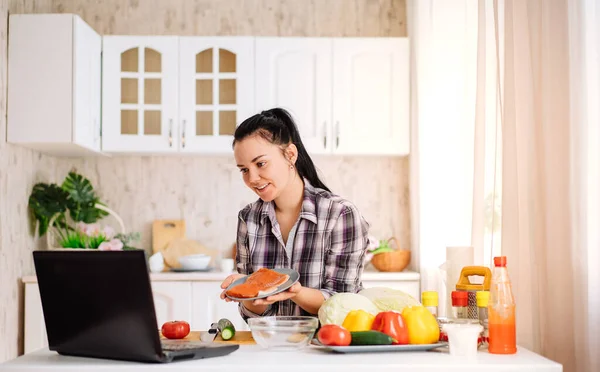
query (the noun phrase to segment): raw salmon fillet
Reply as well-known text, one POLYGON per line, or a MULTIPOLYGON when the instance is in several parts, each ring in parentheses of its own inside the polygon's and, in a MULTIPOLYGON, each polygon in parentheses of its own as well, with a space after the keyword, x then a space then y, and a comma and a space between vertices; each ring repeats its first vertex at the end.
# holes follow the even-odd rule
POLYGON ((278 287, 280 285, 284 283, 289 279, 289 275, 277 273, 276 271, 265 268, 261 268, 250 275, 244 283, 234 286, 225 293, 230 297, 243 298, 251 298, 261 296, 275 291, 278 287))

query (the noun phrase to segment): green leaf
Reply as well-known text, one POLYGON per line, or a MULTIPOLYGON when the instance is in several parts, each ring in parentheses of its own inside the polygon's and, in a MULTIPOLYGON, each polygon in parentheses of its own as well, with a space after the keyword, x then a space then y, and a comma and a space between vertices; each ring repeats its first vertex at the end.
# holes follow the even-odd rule
POLYGON ((67 201, 67 205, 71 218, 77 222, 81 221, 87 223, 93 223, 108 215, 108 213, 95 207, 95 204, 100 204, 99 199, 96 195, 90 181, 86 178, 74 172, 69 172, 62 185, 62 189, 68 193, 69 197, 67 201))
POLYGON ((45 234, 48 228, 49 220, 58 213, 63 213, 66 211, 66 207, 69 194, 55 184, 37 183, 33 188, 32 192, 29 198, 28 205, 34 216, 39 222, 39 237, 45 234))

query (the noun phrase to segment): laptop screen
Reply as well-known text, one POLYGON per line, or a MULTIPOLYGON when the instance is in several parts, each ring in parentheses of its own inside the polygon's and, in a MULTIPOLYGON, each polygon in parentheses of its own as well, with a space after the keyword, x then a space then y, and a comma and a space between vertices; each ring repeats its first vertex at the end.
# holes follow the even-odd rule
POLYGON ((35 251, 33 255, 50 349, 63 354, 109 358, 116 359, 157 361, 160 354, 160 342, 145 254, 141 249, 133 251, 35 251))

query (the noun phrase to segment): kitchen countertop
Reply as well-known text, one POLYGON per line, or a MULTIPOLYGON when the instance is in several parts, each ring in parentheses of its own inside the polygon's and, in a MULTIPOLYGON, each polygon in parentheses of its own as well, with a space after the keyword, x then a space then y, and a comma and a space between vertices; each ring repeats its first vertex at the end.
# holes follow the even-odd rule
MULTIPOLYGON (((172 272, 150 273, 150 279, 153 281, 217 281, 219 282, 225 279, 230 273, 226 273, 221 271, 215 270, 216 271, 204 272, 172 272)), ((420 281, 420 274, 412 271, 392 272, 382 272, 367 270, 365 270, 362 277, 363 281, 420 281)), ((22 278, 23 283, 37 283, 37 277, 33 275, 31 276, 26 276, 22 278)))
POLYGON ((524 348, 519 348, 515 355, 493 355, 486 352, 479 352, 476 357, 472 358, 450 356, 447 351, 379 353, 359 354, 332 354, 317 350, 312 346, 302 351, 292 352, 270 352, 257 345, 244 345, 227 356, 162 364, 150 364, 87 358, 62 356, 45 348, 25 355, 0 365, 0 372, 75 371, 89 371, 112 370, 131 372, 150 370, 171 371, 228 371, 241 370, 266 372, 270 371, 279 372, 283 370, 294 372, 319 371, 333 372, 366 371, 395 371, 440 372, 444 371, 477 372, 485 371, 500 372, 526 371, 547 372, 562 372, 562 365, 549 360, 524 348))

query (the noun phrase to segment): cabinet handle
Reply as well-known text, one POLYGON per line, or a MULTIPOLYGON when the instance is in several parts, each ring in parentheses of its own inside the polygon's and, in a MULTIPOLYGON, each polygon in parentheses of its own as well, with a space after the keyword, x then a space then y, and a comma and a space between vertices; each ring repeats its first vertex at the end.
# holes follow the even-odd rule
POLYGON ((339 133, 340 135, 339 126, 339 121, 336 121, 336 148, 339 148, 339 133))
POLYGON ((182 148, 185 148, 185 138, 186 124, 186 120, 183 120, 182 123, 182 139, 181 137, 182 144, 182 148))
POLYGON ((169 147, 172 147, 173 142, 172 133, 172 119, 169 119, 169 147))
POLYGON ((327 130, 326 123, 327 122, 323 122, 323 129, 324 143, 324 147, 326 150, 327 146, 327 135, 326 128, 327 130))

